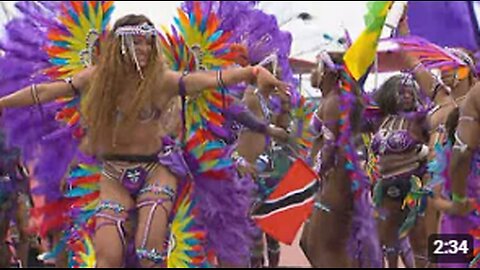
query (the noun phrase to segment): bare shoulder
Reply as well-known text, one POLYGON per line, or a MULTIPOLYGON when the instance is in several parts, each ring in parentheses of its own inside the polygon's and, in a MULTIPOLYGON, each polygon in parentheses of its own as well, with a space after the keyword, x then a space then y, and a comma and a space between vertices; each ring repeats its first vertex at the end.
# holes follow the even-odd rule
POLYGON ((79 72, 79 75, 90 77, 94 74, 97 69, 97 67, 95 66, 90 66, 79 72))
POLYGON ((179 82, 182 76, 183 75, 179 72, 173 71, 168 69, 164 69, 166 70, 160 72, 160 75, 156 76, 156 83, 158 91, 157 92, 162 95, 164 95, 168 94, 169 96, 168 100, 169 100, 175 96, 179 95, 179 82))
POLYGON ((477 102, 480 101, 480 82, 477 82, 471 89, 468 93, 467 96, 466 100, 474 99, 476 103, 477 102))
POLYGON ((468 93, 464 103, 462 106, 463 111, 469 111, 473 112, 473 111, 478 115, 480 112, 480 82, 477 82, 468 93))
POLYGON ((91 66, 91 67, 86 68, 77 73, 73 78, 73 82, 78 89, 86 89, 95 72, 97 68, 95 66, 91 66))
POLYGON ((335 119, 339 119, 340 115, 340 109, 339 111, 340 105, 340 101, 338 95, 332 95, 334 96, 327 97, 322 103, 321 110, 320 112, 321 116, 324 120, 328 119, 332 120, 335 119))

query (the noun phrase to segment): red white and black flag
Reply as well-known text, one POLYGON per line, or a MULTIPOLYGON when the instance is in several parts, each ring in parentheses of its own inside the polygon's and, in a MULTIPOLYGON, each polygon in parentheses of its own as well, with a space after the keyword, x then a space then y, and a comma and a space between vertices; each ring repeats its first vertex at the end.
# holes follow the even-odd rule
POLYGON ((263 231, 275 239, 283 243, 290 245, 292 244, 298 231, 306 220, 311 215, 314 205, 314 198, 319 186, 319 178, 315 172, 301 159, 297 159, 275 190, 252 214, 252 218, 263 231))

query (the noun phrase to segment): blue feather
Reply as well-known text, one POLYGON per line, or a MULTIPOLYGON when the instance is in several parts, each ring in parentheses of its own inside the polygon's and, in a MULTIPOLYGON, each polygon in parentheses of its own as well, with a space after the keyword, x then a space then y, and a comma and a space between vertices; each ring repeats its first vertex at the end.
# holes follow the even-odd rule
POLYGON ((204 17, 200 26, 200 29, 201 33, 204 33, 206 29, 207 23, 207 17, 204 17))
POLYGON ((80 23, 78 15, 73 9, 69 9, 68 12, 69 14, 78 26, 80 23))
POLYGON ((64 48, 68 48, 70 47, 70 43, 66 41, 53 41, 53 45, 64 48))
POLYGON ((212 34, 213 35, 208 38, 208 42, 213 43, 216 41, 222 36, 223 32, 224 31, 220 30, 216 32, 212 34))
POLYGON ((77 188, 75 188, 66 193, 65 196, 69 198, 75 197, 79 197, 84 196, 93 192, 92 191, 91 189, 77 188))
POLYGON ((56 58, 54 58, 50 60, 51 63, 58 66, 63 66, 68 64, 68 60, 66 59, 56 58))
POLYGON ((181 24, 179 18, 175 17, 174 20, 175 25, 177 26, 182 34, 183 35, 185 36, 186 34, 186 32, 184 28, 181 24))
POLYGON ((83 8, 84 12, 83 13, 88 21, 90 22, 90 17, 88 3, 87 1, 83 1, 83 8))
POLYGON ((110 21, 111 17, 112 14, 115 9, 114 5, 113 5, 104 13, 103 18, 104 16, 102 23, 102 30, 105 30, 107 25, 110 21))

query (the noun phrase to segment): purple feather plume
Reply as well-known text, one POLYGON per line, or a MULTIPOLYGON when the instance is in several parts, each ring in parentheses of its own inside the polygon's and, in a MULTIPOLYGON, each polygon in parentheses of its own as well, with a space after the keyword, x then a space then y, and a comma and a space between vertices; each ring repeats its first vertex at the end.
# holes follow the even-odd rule
POLYGON ((195 184, 194 195, 198 200, 198 204, 201 210, 202 216, 202 221, 208 229, 207 239, 209 247, 215 251, 219 259, 223 262, 233 263, 239 265, 244 265, 248 262, 252 236, 255 231, 254 227, 248 217, 251 204, 252 193, 255 187, 252 180, 248 177, 240 178, 237 173, 236 169, 232 168, 229 179, 212 179, 205 177, 199 177, 195 179, 195 184))
MULTIPOLYGON (((70 132, 66 132, 54 139, 46 139, 49 135, 65 127, 55 120, 55 115, 60 105, 52 102, 41 107, 35 106, 5 110, 3 117, 3 125, 6 131, 9 144, 21 148, 23 160, 33 166, 33 176, 40 182, 40 186, 32 192, 44 195, 50 200, 55 200, 61 196, 59 185, 77 149, 77 142, 72 136, 70 132)), ((0 60, 0 96, 5 96, 32 84, 37 84, 52 81, 42 71, 52 66, 49 62, 49 57, 43 49, 50 42, 47 35, 50 28, 62 29, 61 25, 57 18, 61 11, 62 2, 46 1, 20 1, 15 5, 21 15, 7 23, 5 36, 0 40, 0 49, 4 51, 4 55, 0 60)))

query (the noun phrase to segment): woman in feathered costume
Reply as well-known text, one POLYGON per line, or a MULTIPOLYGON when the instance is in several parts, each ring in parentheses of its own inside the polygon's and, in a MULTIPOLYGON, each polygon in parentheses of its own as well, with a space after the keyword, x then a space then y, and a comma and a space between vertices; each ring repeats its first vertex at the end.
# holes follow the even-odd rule
MULTIPOLYGON (((239 133, 237 152, 239 156, 250 170, 252 179, 258 186, 256 200, 261 200, 267 197, 270 192, 266 189, 275 189, 275 183, 266 183, 270 170, 272 155, 272 136, 268 134, 263 134, 250 129, 244 129, 239 133)), ((258 117, 271 125, 280 125, 277 119, 282 115, 289 112, 284 110, 280 115, 275 115, 270 108, 268 101, 275 90, 265 85, 258 85, 256 89, 250 89, 246 91, 243 101, 249 109, 258 117)), ((256 242, 252 252, 252 267, 263 267, 263 255, 264 251, 263 244, 263 233, 259 230, 256 238, 256 242)), ((267 243, 269 267, 277 267, 279 262, 280 247, 277 241, 267 235, 267 243)), ((273 137, 275 140, 282 139, 288 139, 288 134, 284 131, 285 136, 281 136, 273 137)), ((285 102, 290 103, 288 96, 285 102)), ((274 179, 278 181, 282 179, 274 179)), ((279 132, 283 131, 280 128, 279 132)))
POLYGON ((480 175, 479 166, 480 158, 478 148, 479 143, 477 134, 480 127, 478 123, 479 115, 478 105, 480 100, 480 88, 477 83, 467 95, 467 99, 459 109, 456 109, 449 115, 446 127, 447 129, 449 144, 444 149, 449 154, 438 158, 443 158, 444 171, 438 172, 437 177, 444 178, 445 183, 442 195, 449 199, 440 210, 444 211, 441 221, 440 229, 439 233, 446 234, 468 234, 473 237, 473 259, 468 263, 466 262, 450 263, 446 261, 439 260, 439 266, 447 268, 464 268, 468 267, 473 268, 479 268, 480 255, 479 251, 480 243, 480 231, 479 204, 480 192, 479 179, 480 175))
POLYGON ((374 199, 376 206, 381 207, 379 228, 382 245, 390 267, 394 267, 397 263, 397 256, 401 256, 405 265, 410 267, 414 267, 414 258, 406 232, 409 230, 403 230, 399 233, 402 223, 407 219, 408 209, 403 209, 404 201, 412 188, 413 181, 419 181, 425 172, 428 150, 427 144, 426 111, 418 111, 417 105, 418 101, 417 96, 418 86, 409 75, 397 75, 388 79, 375 94, 375 100, 378 105, 383 116, 380 122, 376 126, 375 133, 372 139, 372 150, 378 160, 377 164, 380 177, 376 181, 374 199))
MULTIPOLYGON (((276 19, 260 10, 254 8, 254 3, 236 2, 226 2, 210 1, 199 4, 188 1, 184 5, 184 9, 188 12, 194 12, 197 4, 202 12, 207 13, 214 9, 220 18, 220 29, 233 33, 228 41, 236 44, 230 48, 237 54, 235 61, 241 66, 246 66, 253 64, 276 66, 280 57, 282 72, 286 74, 291 73, 288 63, 288 56, 292 39, 288 33, 279 31, 276 19)), ((269 124, 268 120, 264 119, 263 109, 268 109, 270 98, 262 98, 262 110, 258 105, 258 95, 253 95, 254 105, 246 103, 247 108, 236 102, 232 104, 223 112, 226 117, 227 123, 234 121, 252 131, 259 136, 270 136, 274 138, 284 139, 288 137, 286 131, 269 124), (239 114, 236 110, 249 110, 255 113, 248 118, 246 113, 239 114), (253 121, 257 116, 259 120, 253 121)), ((242 175, 247 176, 256 170, 254 163, 256 158, 250 163, 245 161, 243 157, 235 154, 238 168, 242 175)), ((229 88, 225 95, 231 94, 239 96, 243 95, 243 89, 247 88, 245 96, 249 96, 251 101, 252 92, 248 84, 229 88)), ((259 138, 249 140, 245 140, 244 136, 240 136, 239 147, 243 150, 248 143, 250 152, 255 152, 257 147, 250 147, 256 144, 259 138)), ((235 134, 226 137, 219 132, 215 134, 230 144, 234 142, 239 129, 232 132, 228 130, 231 124, 227 124, 227 134, 235 134)), ((273 250, 277 258, 273 265, 278 264, 278 251, 279 247, 277 243, 273 250)), ((263 143, 260 147, 260 154, 264 151, 263 143)), ((285 94, 286 102, 290 102, 285 94)), ((289 82, 294 81, 290 78, 289 82)))
POLYGON ((32 85, 0 100, 1 108, 17 107, 44 103, 59 97, 80 94, 84 95, 83 106, 83 113, 88 136, 84 143, 90 153, 94 154, 103 161, 102 177, 100 181, 100 203, 97 209, 97 223, 96 236, 94 240, 98 266, 121 266, 128 238, 132 237, 130 227, 124 225, 133 209, 138 208, 138 224, 135 234, 135 243, 137 256, 142 266, 163 265, 167 251, 164 247, 169 214, 181 180, 190 177, 189 168, 185 166, 182 155, 178 153, 174 147, 165 145, 163 139, 162 108, 176 95, 186 95, 198 93, 205 89, 248 81, 257 78, 259 82, 270 84, 283 88, 284 86, 262 67, 251 67, 215 72, 198 72, 186 76, 165 69, 158 43, 157 32, 146 17, 130 15, 120 19, 106 38, 102 48, 98 64, 79 73, 67 82, 57 82, 49 84, 32 85))
POLYGON ((314 150, 318 149, 315 159, 315 168, 321 179, 321 187, 316 196, 315 209, 309 220, 305 225, 301 241, 302 248, 313 267, 347 267, 353 265, 360 267, 381 267, 382 263, 373 211, 369 196, 370 185, 364 172, 360 169, 358 157, 351 160, 347 163, 347 157, 351 156, 352 152, 356 152, 356 146, 353 142, 346 146, 338 144, 338 139, 341 135, 340 130, 344 122, 352 123, 351 133, 347 135, 351 141, 358 134, 360 126, 360 111, 361 105, 358 99, 360 93, 352 94, 357 91, 355 82, 348 82, 342 63, 342 58, 348 44, 345 38, 334 39, 330 35, 328 41, 323 45, 327 51, 321 51, 318 56, 318 68, 313 71, 311 79, 312 86, 321 89, 323 96, 322 101, 311 121, 311 129, 317 137, 314 150), (352 96, 347 97, 354 102, 354 109, 349 115, 342 115, 342 105, 346 98, 342 93, 342 87, 351 87, 352 96), (355 175, 349 175, 348 170, 353 170, 355 175), (356 187, 352 182, 356 176, 356 187))
POLYGON ((412 246, 415 252, 417 268, 427 263, 427 236, 438 232, 440 212, 444 207, 444 201, 441 195, 446 179, 444 179, 447 171, 450 148, 448 141, 446 125, 448 117, 452 111, 463 103, 467 93, 476 81, 475 76, 475 64, 472 57, 462 49, 441 48, 415 37, 409 37, 410 32, 407 17, 401 20, 398 30, 400 36, 397 40, 406 51, 402 57, 408 70, 416 78, 424 95, 428 96, 435 106, 431 108, 428 115, 429 137, 429 160, 433 161, 429 164, 429 173, 424 175, 423 186, 432 192, 433 199, 428 199, 424 215, 415 226, 411 235, 412 246), (428 69, 439 69, 442 75, 437 78, 430 73, 428 69))
MULTIPOLYGON (((431 179, 426 183, 434 190, 434 200, 429 200, 429 205, 426 217, 426 236, 418 237, 424 244, 428 235, 435 233, 468 233, 475 237, 475 248, 478 247, 477 231, 479 222, 477 214, 472 212, 473 204, 467 198, 478 199, 478 170, 475 140, 471 140, 470 136, 474 133, 475 111, 472 106, 478 99, 475 91, 477 83, 475 62, 473 57, 463 49, 456 49, 446 48, 440 56, 440 64, 441 78, 435 78, 428 70, 432 66, 427 57, 422 58, 422 53, 408 52, 405 57, 406 63, 413 70, 416 77, 421 83, 422 89, 426 91, 436 105, 430 112, 430 123, 431 131, 430 135, 431 157, 432 161, 429 168, 431 179), (459 130, 455 132, 457 121, 459 125, 459 130), (465 187, 469 187, 469 192, 465 192, 465 187), (441 220, 439 212, 444 212, 441 220), (427 58, 427 65, 422 64, 427 58)), ((441 264, 446 267, 465 267, 469 264, 441 264)), ((408 25, 406 21, 403 26, 404 33, 408 33, 408 25)), ((477 265, 479 256, 471 262, 470 266, 477 265)), ((429 58, 436 60, 435 56, 429 58)))
MULTIPOLYGON (((296 91, 291 92, 290 96, 271 88, 264 85, 248 85, 243 97, 243 103, 263 122, 271 126, 266 129, 272 131, 264 132, 246 125, 240 131, 238 142, 237 153, 244 175, 250 175, 258 186, 258 199, 266 198, 280 180, 282 174, 273 170, 286 172, 288 168, 287 164, 277 168, 269 168, 273 165, 272 146, 272 138, 276 140, 285 141, 288 137, 285 131, 290 125, 290 99, 291 95, 298 96, 296 91), (276 108, 272 109, 272 104, 277 104, 276 108), (284 129, 277 129, 279 125, 284 129)), ((249 3, 239 3, 235 5, 231 3, 211 2, 218 5, 219 14, 223 19, 220 27, 226 30, 232 29, 233 34, 230 40, 238 45, 231 47, 238 52, 236 63, 242 66, 258 64, 268 66, 271 71, 281 77, 284 82, 295 84, 288 61, 292 41, 290 33, 280 30, 275 16, 265 14, 261 9, 245 8, 249 3)), ((263 233, 258 230, 255 245, 252 251, 252 267, 263 267, 263 233)), ((280 255, 280 247, 278 242, 271 237, 267 236, 269 267, 278 267, 280 255)))

